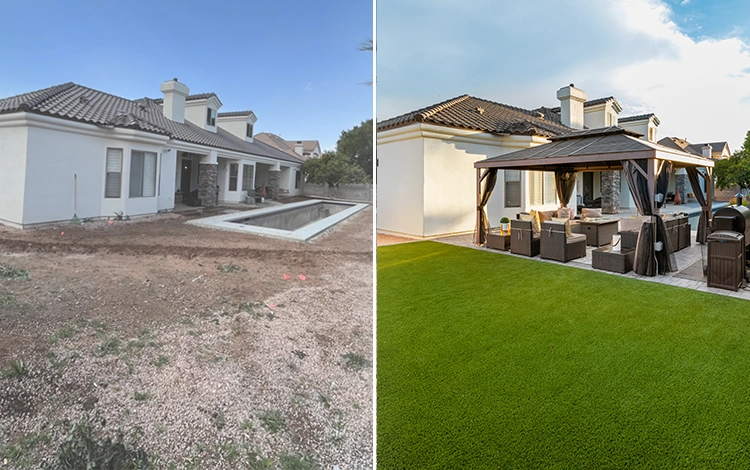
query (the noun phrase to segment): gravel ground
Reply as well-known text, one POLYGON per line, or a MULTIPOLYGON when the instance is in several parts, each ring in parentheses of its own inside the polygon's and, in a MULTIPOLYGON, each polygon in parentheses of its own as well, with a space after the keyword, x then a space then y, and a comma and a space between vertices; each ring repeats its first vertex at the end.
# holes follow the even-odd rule
POLYGON ((71 425, 88 418, 102 438, 122 430, 130 443, 147 451, 156 468, 279 468, 372 469, 372 348, 372 209, 366 209, 308 243, 288 242, 185 225, 185 217, 171 214, 135 221, 64 226, 28 231, 0 228, 0 265, 29 271, 29 279, 0 279, 0 370, 0 468, 36 468, 53 457, 71 425))

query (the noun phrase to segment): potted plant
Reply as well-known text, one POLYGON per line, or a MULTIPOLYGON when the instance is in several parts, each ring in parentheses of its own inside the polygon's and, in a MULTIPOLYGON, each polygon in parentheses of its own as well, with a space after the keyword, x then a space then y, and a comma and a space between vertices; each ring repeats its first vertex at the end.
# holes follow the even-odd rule
POLYGON ((500 221, 501 231, 502 232, 504 233, 509 231, 510 218, 506 217, 502 217, 500 221))

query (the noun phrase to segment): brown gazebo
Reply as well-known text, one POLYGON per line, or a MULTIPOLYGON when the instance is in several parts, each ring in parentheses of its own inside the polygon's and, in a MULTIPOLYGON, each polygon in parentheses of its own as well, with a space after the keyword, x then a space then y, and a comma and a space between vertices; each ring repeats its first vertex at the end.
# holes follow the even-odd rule
POLYGON ((653 241, 662 241, 665 247, 670 246, 663 221, 657 216, 664 201, 671 174, 674 168, 685 168, 695 196, 702 209, 697 230, 697 242, 705 244, 712 200, 713 186, 712 170, 715 163, 712 159, 694 155, 641 139, 640 134, 615 126, 605 128, 577 131, 560 136, 550 138, 550 143, 478 161, 474 165, 477 170, 477 223, 475 243, 479 245, 484 243, 489 226, 484 208, 495 185, 498 169, 507 169, 554 172, 558 198, 562 206, 566 206, 572 195, 578 171, 623 171, 638 211, 645 216, 651 216, 651 220, 644 223, 638 237, 634 269, 638 274, 655 275, 657 268, 652 261, 656 258, 659 273, 674 271, 676 267, 668 255, 667 248, 655 253, 653 241), (700 186, 701 177, 706 181, 708 190, 705 195, 700 186))

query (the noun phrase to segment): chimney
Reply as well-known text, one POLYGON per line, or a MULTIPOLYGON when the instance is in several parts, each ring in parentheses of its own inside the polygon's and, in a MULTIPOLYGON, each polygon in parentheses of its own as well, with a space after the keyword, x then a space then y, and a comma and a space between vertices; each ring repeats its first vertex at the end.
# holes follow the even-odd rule
POLYGON ((702 155, 707 158, 712 158, 712 146, 708 143, 702 146, 702 155))
POLYGON ((572 83, 569 87, 564 87, 557 91, 557 97, 561 103, 561 123, 575 129, 584 129, 584 110, 583 103, 587 100, 587 96, 585 92, 576 88, 572 83))
POLYGON ((167 118, 180 123, 184 123, 185 113, 185 106, 186 98, 189 93, 189 88, 185 85, 179 82, 176 77, 172 80, 162 83, 161 90, 164 96, 163 103, 163 113, 167 118))
POLYGON ((294 147, 294 152, 301 156, 303 155, 303 145, 302 141, 297 141, 294 147))

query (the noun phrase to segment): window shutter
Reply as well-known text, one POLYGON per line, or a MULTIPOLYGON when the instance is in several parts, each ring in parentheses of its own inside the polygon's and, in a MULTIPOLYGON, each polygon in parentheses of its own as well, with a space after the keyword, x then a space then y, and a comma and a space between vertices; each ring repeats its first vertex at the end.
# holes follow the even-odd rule
POLYGON ((156 153, 145 153, 143 185, 143 197, 151 197, 155 196, 156 176, 156 153))
POLYGON ((520 170, 505 170, 505 178, 506 182, 505 187, 505 207, 521 207, 520 175, 520 170))
POLYGON ((144 154, 143 152, 134 151, 131 153, 130 180, 129 189, 131 198, 136 197, 141 197, 142 195, 143 170, 144 154))
POLYGON ((555 203, 556 199, 556 194, 554 174, 553 172, 544 172, 544 204, 551 204, 555 203))
POLYGON ((106 165, 105 194, 105 198, 120 198, 121 192, 121 178, 122 156, 122 149, 107 148, 106 165))

